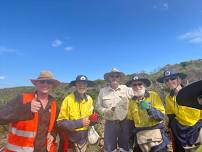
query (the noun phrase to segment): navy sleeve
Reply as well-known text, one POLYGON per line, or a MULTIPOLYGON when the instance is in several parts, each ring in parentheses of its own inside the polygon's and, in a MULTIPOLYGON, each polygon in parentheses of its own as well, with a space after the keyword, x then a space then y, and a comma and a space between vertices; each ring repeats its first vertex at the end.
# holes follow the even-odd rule
POLYGON ((82 119, 78 119, 80 120, 61 120, 57 121, 57 123, 58 127, 65 130, 69 130, 69 131, 83 127, 83 123, 82 119))
POLYGON ((165 115, 161 112, 155 108, 153 107, 151 107, 148 111, 148 113, 150 117, 155 119, 158 120, 163 120, 165 115))

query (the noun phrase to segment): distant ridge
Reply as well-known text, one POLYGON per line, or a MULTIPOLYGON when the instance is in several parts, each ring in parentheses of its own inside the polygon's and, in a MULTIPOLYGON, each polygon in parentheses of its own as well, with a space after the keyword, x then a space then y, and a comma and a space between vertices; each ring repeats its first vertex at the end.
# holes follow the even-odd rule
MULTIPOLYGON (((157 83, 156 82, 156 78, 160 76, 163 72, 166 69, 173 68, 177 70, 178 71, 186 73, 188 75, 186 81, 184 82, 185 84, 202 79, 202 59, 198 59, 196 60, 186 61, 171 65, 169 64, 150 73, 146 73, 143 71, 139 73, 143 73, 152 81, 152 85, 151 88, 152 88, 159 92, 162 98, 164 95, 166 90, 163 90, 161 84, 157 83)), ((1 105, 7 102, 19 94, 23 92, 29 92, 34 91, 34 87, 29 86, 27 87, 20 87, 8 88, 0 89, 0 105, 1 105)), ((72 88, 69 88, 68 84, 63 83, 61 86, 54 90, 52 94, 57 98, 59 95, 60 97, 59 98, 61 101, 64 96, 66 94, 72 91, 72 88)), ((96 93, 92 92, 91 92, 95 98, 100 88, 106 85, 108 83, 104 80, 95 80, 95 87, 90 89, 96 91, 96 93)), ((124 82, 125 82, 133 77, 132 76, 136 73, 132 74, 128 74, 125 79, 124 82)))

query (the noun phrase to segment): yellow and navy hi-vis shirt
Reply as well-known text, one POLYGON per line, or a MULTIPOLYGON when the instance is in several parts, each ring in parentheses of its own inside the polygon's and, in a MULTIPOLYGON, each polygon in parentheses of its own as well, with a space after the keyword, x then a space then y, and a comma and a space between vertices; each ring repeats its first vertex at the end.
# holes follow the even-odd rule
MULTIPOLYGON (((94 109, 93 106, 93 100, 88 94, 87 96, 87 100, 83 99, 80 102, 76 101, 75 94, 73 93, 71 93, 63 100, 60 111, 57 121, 60 120, 76 120, 88 117, 91 115, 92 115, 94 109)), ((81 128, 77 129, 74 130, 78 131, 83 130, 87 130, 87 128, 81 128)))
MULTIPOLYGON (((130 99, 129 101, 128 118, 129 120, 133 120, 134 122, 135 127, 150 127, 159 124, 161 120, 157 120, 153 118, 149 117, 147 110, 142 110, 139 106, 139 102, 136 100, 130 99)), ((150 91, 149 92, 149 96, 144 98, 143 100, 147 102, 150 102, 152 107, 158 110, 162 113, 165 114, 165 110, 162 102, 159 96, 156 92, 150 91)))
POLYGON ((172 96, 168 95, 166 97, 166 114, 175 114, 175 119, 182 125, 188 126, 192 126, 196 124, 198 121, 202 119, 202 110, 197 109, 189 107, 183 106, 178 105, 176 102, 176 96, 170 97, 172 96))

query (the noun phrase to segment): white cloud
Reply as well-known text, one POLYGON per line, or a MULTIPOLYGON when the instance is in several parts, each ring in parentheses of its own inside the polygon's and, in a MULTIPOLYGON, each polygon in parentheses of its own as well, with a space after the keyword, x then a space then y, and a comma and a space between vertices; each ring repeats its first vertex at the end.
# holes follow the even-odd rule
POLYGON ((69 46, 67 47, 65 47, 64 50, 68 52, 73 50, 73 47, 69 46))
POLYGON ((23 54, 17 50, 13 48, 10 48, 0 45, 0 55, 7 54, 12 54, 20 56, 24 55, 23 54))
POLYGON ((153 8, 159 10, 164 10, 165 11, 169 9, 169 6, 168 2, 163 2, 165 3, 161 3, 153 5, 153 8))
POLYGON ((179 39, 188 41, 190 43, 198 44, 202 44, 202 27, 199 28, 194 30, 190 32, 185 33, 181 35, 178 37, 179 39))
POLYGON ((14 49, 5 47, 6 46, 0 46, 0 55, 6 53, 16 53, 18 52, 14 49))
POLYGON ((54 48, 59 47, 61 46, 63 42, 61 40, 57 39, 52 42, 52 47, 56 47, 54 48))
POLYGON ((167 10, 168 8, 168 3, 164 3, 162 4, 163 8, 167 10))
POLYGON ((4 76, 0 76, 0 80, 3 80, 7 78, 4 76))

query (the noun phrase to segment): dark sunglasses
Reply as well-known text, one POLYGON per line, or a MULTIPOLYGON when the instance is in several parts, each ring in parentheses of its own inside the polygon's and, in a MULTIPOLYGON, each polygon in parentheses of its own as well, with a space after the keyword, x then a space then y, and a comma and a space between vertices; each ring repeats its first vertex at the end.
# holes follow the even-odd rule
POLYGON ((52 81, 50 80, 39 80, 40 85, 41 84, 46 84, 44 83, 51 84, 52 84, 52 81))
POLYGON ((110 75, 111 78, 119 78, 121 76, 119 75, 110 75))
POLYGON ((166 79, 165 77, 164 82, 168 82, 170 79, 172 81, 177 79, 177 76, 172 76, 167 78, 166 79))
POLYGON ((133 83, 132 85, 133 87, 138 86, 142 86, 144 84, 142 83, 133 83))

